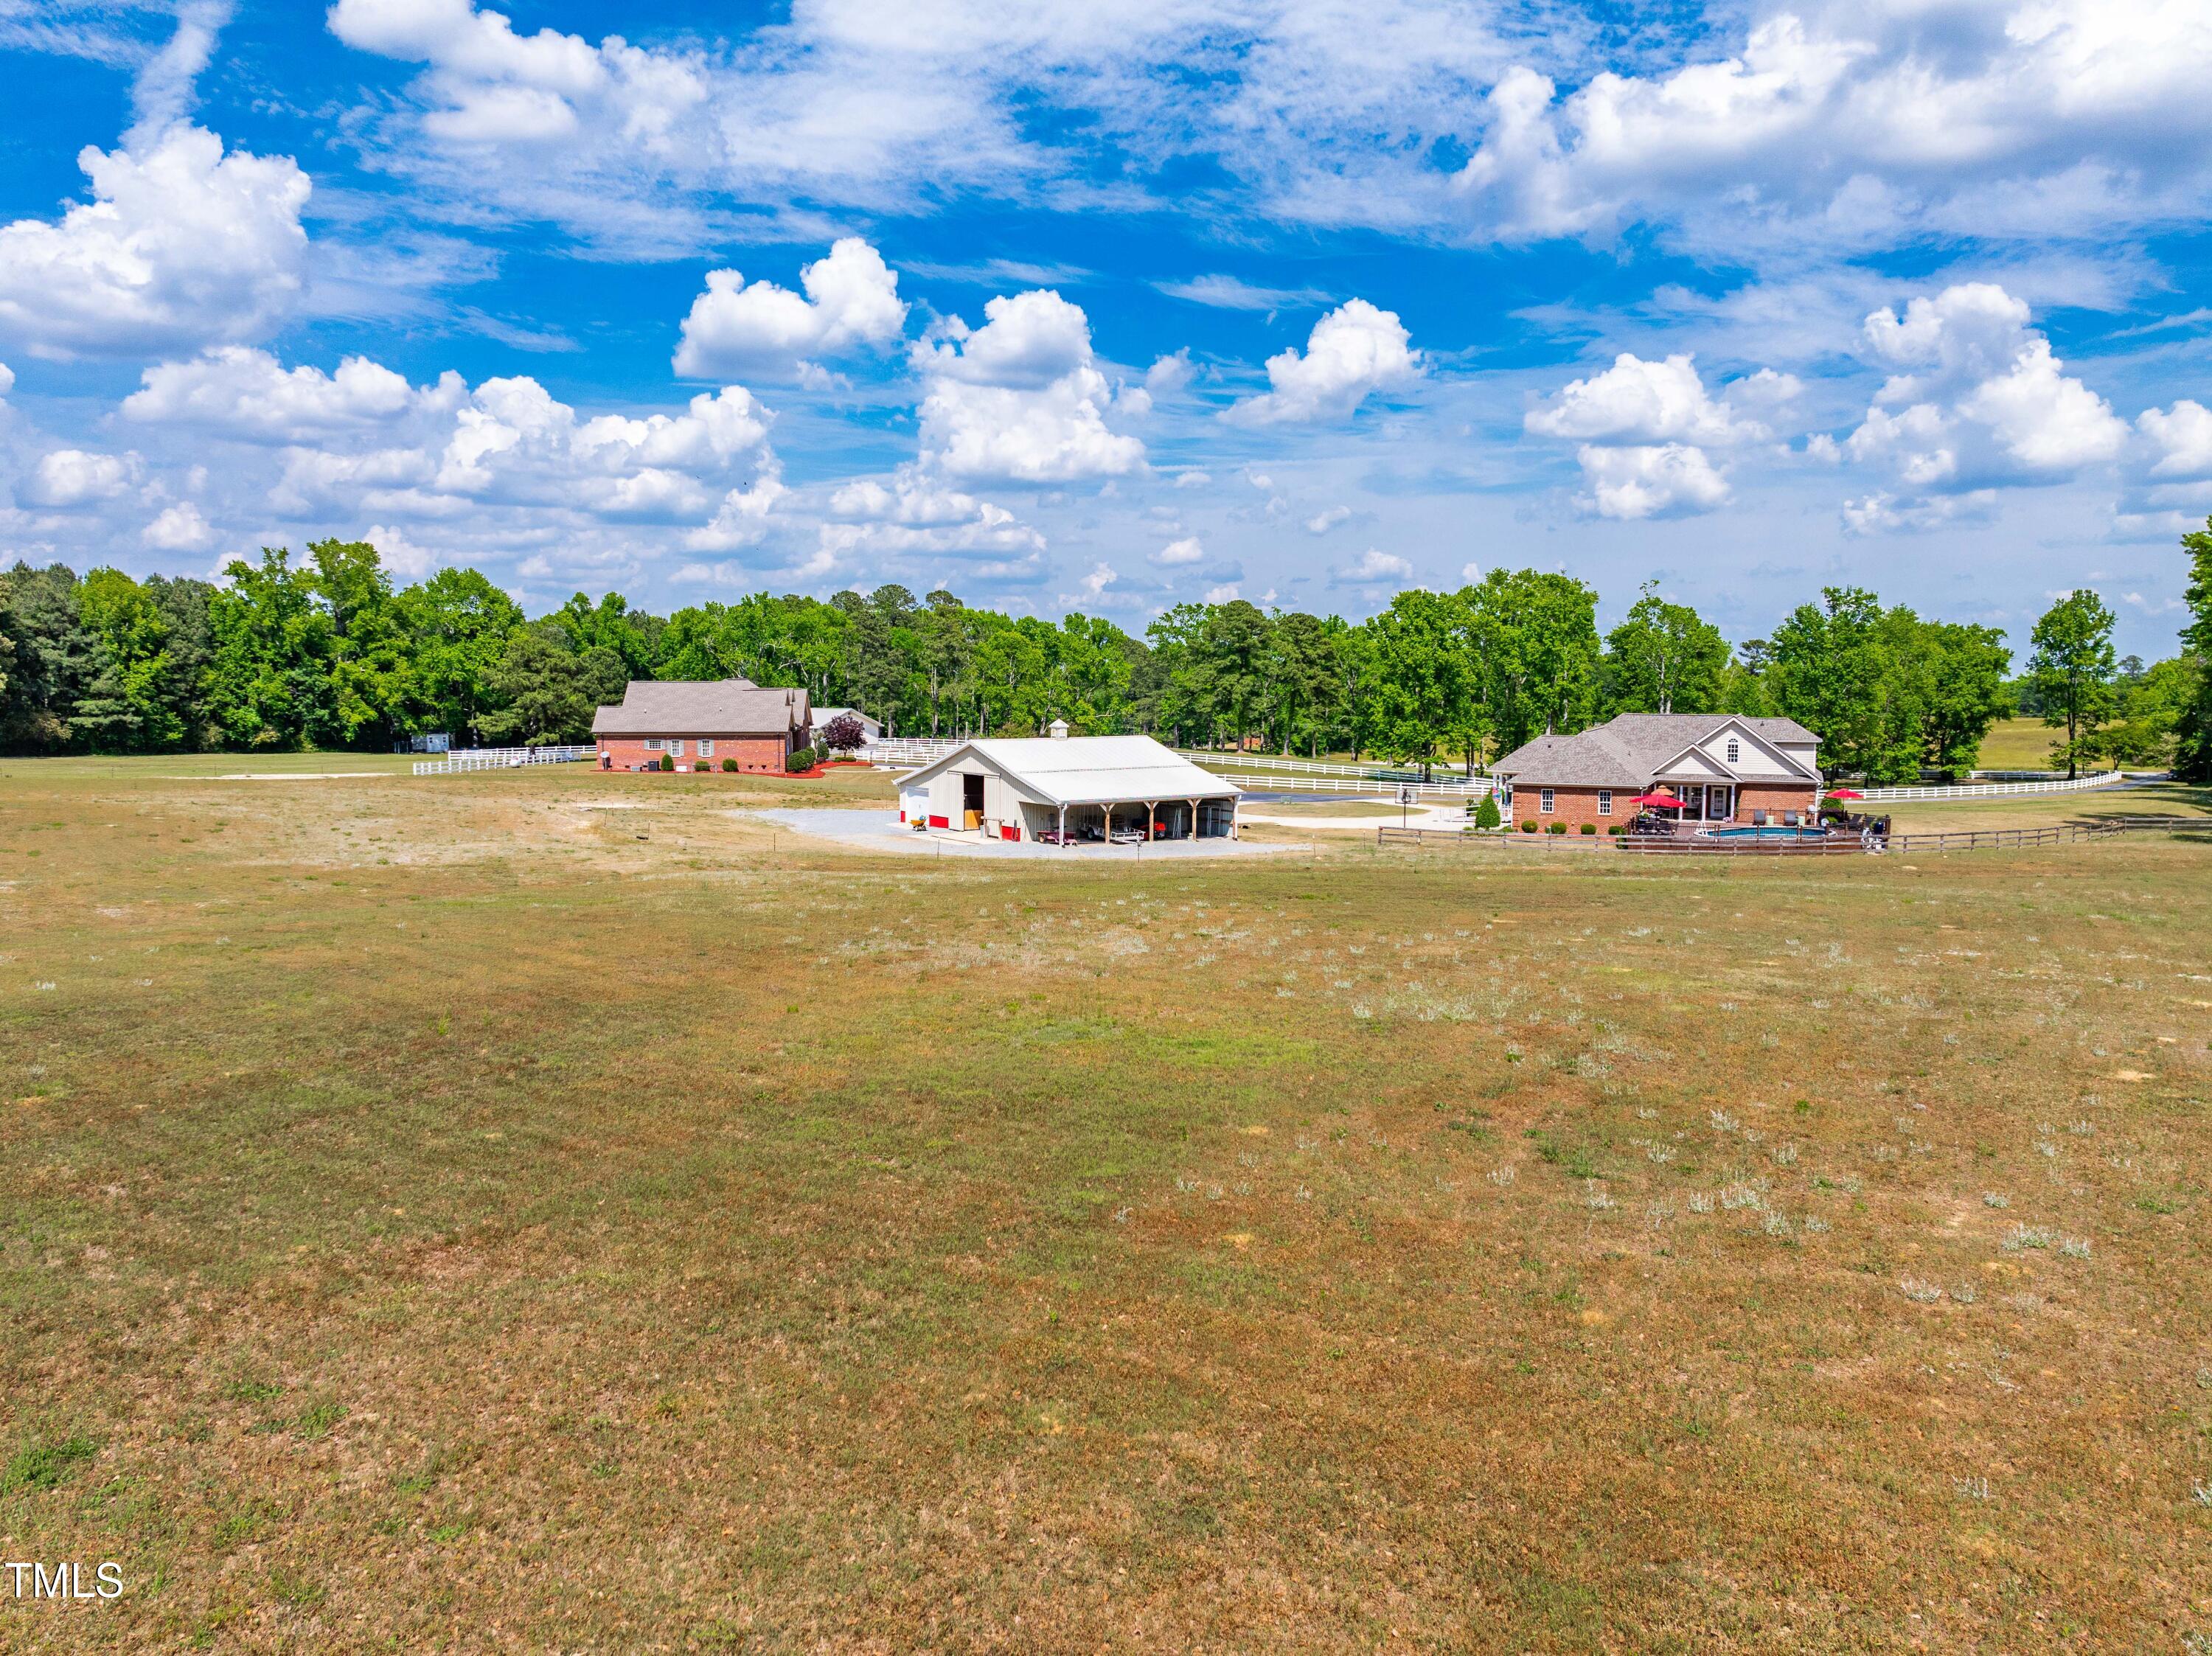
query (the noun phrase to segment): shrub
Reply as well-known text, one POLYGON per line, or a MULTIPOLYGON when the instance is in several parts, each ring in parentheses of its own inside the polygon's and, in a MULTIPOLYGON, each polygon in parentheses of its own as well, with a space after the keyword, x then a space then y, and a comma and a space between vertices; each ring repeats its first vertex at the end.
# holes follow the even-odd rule
POLYGON ((725 757, 720 762, 720 769, 725 773, 736 773, 739 768, 738 762, 734 758, 725 757))
POLYGON ((1565 835, 1567 831, 1567 825, 1563 822, 1555 822, 1549 825, 1548 833, 1556 835, 1565 835))
POLYGON ((1534 834, 1538 831, 1539 824, 1531 819, 1522 822, 1520 826, 1522 832, 1526 834, 1534 834))
POLYGON ((1478 828, 1494 829, 1501 825, 1502 816, 1496 798, 1492 794, 1485 794, 1474 808, 1475 824, 1478 828))
POLYGON ((659 759, 658 768, 664 773, 672 773, 675 768, 673 756, 664 753, 659 759))
POLYGON ((1597 824, 1586 822, 1581 825, 1580 831, 1583 835, 1594 837, 1597 832, 1597 824))
POLYGON ((1607 828, 1607 832, 1609 836, 1619 836, 1626 834, 1626 828, 1624 825, 1612 825, 1607 828))
POLYGON ((792 752, 787 761, 787 771, 792 773, 801 773, 814 768, 817 756, 811 749, 799 749, 792 752))

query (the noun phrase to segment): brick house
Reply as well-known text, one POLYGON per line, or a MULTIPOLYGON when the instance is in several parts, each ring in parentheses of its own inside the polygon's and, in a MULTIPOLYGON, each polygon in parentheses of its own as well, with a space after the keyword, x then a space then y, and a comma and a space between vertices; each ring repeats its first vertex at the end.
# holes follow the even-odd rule
POLYGON ((621 704, 599 707, 592 725, 600 768, 617 770, 656 769, 665 755, 681 771, 714 771, 732 759, 739 771, 782 772, 791 754, 804 744, 812 720, 808 693, 802 689, 763 688, 740 678, 711 682, 632 681, 621 704))
POLYGON ((1686 823, 1782 822, 1790 811, 1807 815, 1815 810, 1821 786, 1815 734, 1787 718, 1630 713, 1575 735, 1540 737, 1501 759, 1494 767, 1508 822, 1562 823, 1577 834, 1586 822, 1604 829, 1629 823, 1638 813, 1631 800, 1660 785, 1686 804, 1679 819, 1686 823))

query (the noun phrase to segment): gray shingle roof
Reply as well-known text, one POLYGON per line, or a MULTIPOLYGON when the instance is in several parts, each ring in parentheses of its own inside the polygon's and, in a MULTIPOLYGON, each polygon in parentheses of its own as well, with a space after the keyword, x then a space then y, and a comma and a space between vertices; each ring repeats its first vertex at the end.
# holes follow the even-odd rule
POLYGON ((701 735, 705 736, 782 736, 810 722, 808 694, 800 689, 758 687, 743 678, 709 682, 632 681, 621 704, 598 707, 592 728, 596 736, 701 735))
POLYGON ((1519 786, 1644 787, 1667 761, 1730 723, 1739 724, 1770 743, 1799 745, 1815 743, 1818 737, 1795 721, 1779 718, 1746 718, 1730 715, 1669 715, 1621 713, 1605 725, 1574 735, 1540 737, 1498 761, 1493 769, 1519 786))

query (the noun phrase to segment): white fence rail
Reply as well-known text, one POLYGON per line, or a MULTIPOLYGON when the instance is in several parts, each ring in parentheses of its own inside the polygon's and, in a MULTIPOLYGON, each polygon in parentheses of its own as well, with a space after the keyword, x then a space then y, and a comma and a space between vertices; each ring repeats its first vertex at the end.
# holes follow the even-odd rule
POLYGON ((2123 772, 2116 771, 2074 778, 2005 782, 1982 782, 1947 786, 1872 787, 1858 791, 1862 798, 1868 802, 1936 801, 2086 791, 2115 786, 2125 780, 2123 772))
POLYGON ((523 766, 586 761, 596 756, 594 745, 550 745, 531 748, 457 750, 439 760, 416 762, 412 768, 416 776, 515 767, 523 766))
POLYGON ((1244 789, 1278 792, 1335 793, 1396 801, 1401 790, 1410 790, 1416 800, 1463 800, 1479 798, 1492 792, 1494 785, 1488 777, 1424 784, 1410 781, 1362 780, 1341 778, 1253 774, 1223 769, 1213 773, 1244 789))
POLYGON ((1390 766, 1377 762, 1358 765, 1310 761, 1295 757, 1217 750, 1176 749, 1180 755, 1208 768, 1237 767, 1260 770, 1279 770, 1311 776, 1331 775, 1389 783, 1408 781, 1428 786, 1443 786, 1453 773, 1448 767, 1431 767, 1431 779, 1424 784, 1419 768, 1390 766))
POLYGON ((865 745, 857 755, 869 763, 885 767, 918 767, 932 763, 963 746, 965 739, 885 737, 865 745))

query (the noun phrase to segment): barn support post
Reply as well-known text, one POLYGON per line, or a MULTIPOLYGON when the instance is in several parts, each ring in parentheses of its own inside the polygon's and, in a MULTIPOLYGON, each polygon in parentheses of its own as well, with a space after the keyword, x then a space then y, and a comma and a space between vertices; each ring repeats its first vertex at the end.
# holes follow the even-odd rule
POLYGON ((1194 841, 1199 836, 1199 827, 1197 802, 1194 798, 1186 801, 1190 811, 1189 836, 1194 841))
POLYGON ((1158 801, 1147 801, 1147 815, 1145 840, 1147 844, 1153 840, 1158 801))
POLYGON ((1066 846, 1066 807, 1064 804, 1058 806, 1058 828, 1060 837, 1059 843, 1063 849, 1066 846))

